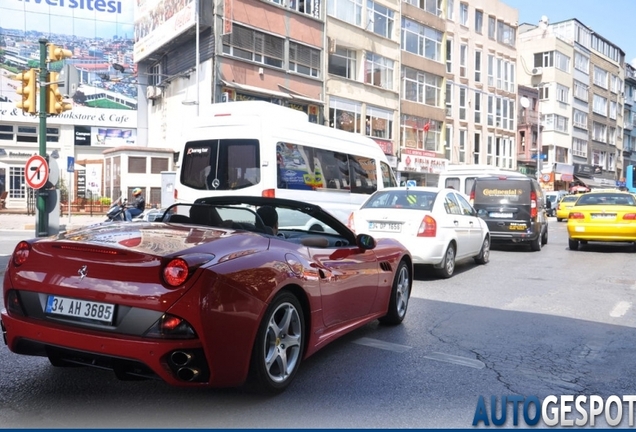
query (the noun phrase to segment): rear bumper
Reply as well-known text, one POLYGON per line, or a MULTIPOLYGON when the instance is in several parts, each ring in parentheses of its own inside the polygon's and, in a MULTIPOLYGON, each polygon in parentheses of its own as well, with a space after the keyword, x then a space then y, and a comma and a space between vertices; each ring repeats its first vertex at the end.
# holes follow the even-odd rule
POLYGON ((491 241, 499 243, 517 243, 535 241, 541 234, 539 230, 536 230, 529 233, 527 232, 516 233, 508 232, 504 232, 490 231, 491 241))
POLYGON ((153 340, 115 335, 103 335, 95 332, 75 331, 48 323, 44 325, 38 320, 11 316, 4 309, 0 315, 4 340, 11 351, 18 354, 37 356, 47 356, 63 363, 72 363, 112 370, 121 378, 132 376, 161 379, 169 384, 177 386, 199 386, 210 385, 210 373, 207 362, 199 340, 153 340), (175 364, 173 353, 187 353, 193 355, 192 361, 185 364, 175 364), (188 371, 181 369, 186 368, 195 369, 196 379, 189 380, 188 371))
POLYGON ((410 253, 414 264, 430 264, 435 265, 441 263, 446 250, 447 242, 436 238, 426 238, 410 236, 395 238, 408 249, 410 253))

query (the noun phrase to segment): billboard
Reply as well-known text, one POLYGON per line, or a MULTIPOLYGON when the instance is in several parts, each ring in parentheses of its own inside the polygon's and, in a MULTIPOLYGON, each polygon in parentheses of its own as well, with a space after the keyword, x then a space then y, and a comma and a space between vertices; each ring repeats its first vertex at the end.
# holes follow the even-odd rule
POLYGON ((150 55, 159 48, 192 27, 196 24, 196 11, 197 1, 193 0, 136 0, 134 31, 134 61, 139 62, 150 55))
POLYGON ((115 126, 136 127, 137 91, 137 72, 133 60, 134 2, 126 0, 105 0, 101 1, 81 0, 51 1, 31 0, 5 0, 0 3, 0 120, 38 121, 36 116, 24 115, 14 104, 21 97, 15 93, 20 82, 11 79, 14 75, 30 68, 38 68, 40 64, 40 38, 46 38, 48 42, 71 51, 73 57, 48 64, 49 71, 59 71, 69 64, 77 68, 80 83, 72 100, 72 109, 56 117, 56 122, 73 124, 80 120, 102 126, 115 126))
POLYGON ((74 144, 84 146, 118 147, 119 146, 132 146, 136 145, 137 132, 136 129, 118 128, 92 127, 88 126, 75 126, 75 137, 74 144))

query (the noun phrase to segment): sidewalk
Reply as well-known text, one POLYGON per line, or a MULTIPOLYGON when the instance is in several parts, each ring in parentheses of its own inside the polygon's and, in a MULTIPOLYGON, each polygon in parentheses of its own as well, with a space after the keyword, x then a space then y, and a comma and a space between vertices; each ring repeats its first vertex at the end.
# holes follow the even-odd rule
MULTIPOLYGON (((9 213, 0 213, 0 231, 9 231, 19 230, 32 231, 35 237, 35 225, 37 220, 37 216, 33 215, 9 213)), ((104 222, 106 220, 106 216, 102 214, 94 214, 93 216, 81 214, 82 215, 71 215, 70 222, 68 215, 60 216, 59 219, 59 223, 60 231, 75 229, 88 225, 104 222)))

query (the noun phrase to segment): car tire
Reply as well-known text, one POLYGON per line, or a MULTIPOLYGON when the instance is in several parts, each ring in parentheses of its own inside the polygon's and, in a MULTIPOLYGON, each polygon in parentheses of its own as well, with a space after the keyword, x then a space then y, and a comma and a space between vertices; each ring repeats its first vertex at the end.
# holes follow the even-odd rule
POLYGON ((450 243, 447 248, 442 261, 441 267, 437 269, 437 274, 444 278, 450 278, 454 274, 455 266, 456 249, 455 248, 454 243, 450 243))
POLYGON ((575 251, 579 249, 579 241, 571 239, 568 239, 568 243, 569 249, 575 251))
POLYGON ((488 263, 489 261, 490 249, 490 240, 488 236, 487 235, 484 239, 479 255, 477 255, 474 259, 475 263, 483 265, 488 263))
POLYGON ((535 238, 537 239, 532 240, 530 243, 531 250, 537 252, 537 251, 541 251, 542 247, 542 234, 540 234, 535 238))
POLYGON ((543 246, 544 245, 548 244, 548 230, 547 227, 542 237, 542 238, 541 242, 543 246))
POLYGON ((289 386, 299 368, 304 354, 305 340, 305 322, 303 310, 297 297, 290 292, 284 291, 276 296, 268 307, 258 330, 253 349, 251 367, 252 376, 260 393, 278 394, 289 386))
POLYGON ((404 261, 401 261, 397 269, 393 283, 390 298, 387 314, 378 320, 383 324, 394 325, 400 324, 403 320, 406 314, 412 286, 412 278, 411 271, 408 264, 404 261))
POLYGON ((563 218, 557 218, 557 222, 559 222, 563 221, 563 218))

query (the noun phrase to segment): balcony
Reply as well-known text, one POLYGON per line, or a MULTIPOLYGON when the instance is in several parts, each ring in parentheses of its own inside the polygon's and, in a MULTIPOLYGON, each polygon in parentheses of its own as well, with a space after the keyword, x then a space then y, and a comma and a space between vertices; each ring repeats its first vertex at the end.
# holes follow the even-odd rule
POLYGON ((518 113, 517 120, 517 125, 519 126, 532 125, 536 126, 538 123, 538 115, 537 111, 532 110, 530 111, 526 110, 518 113))

